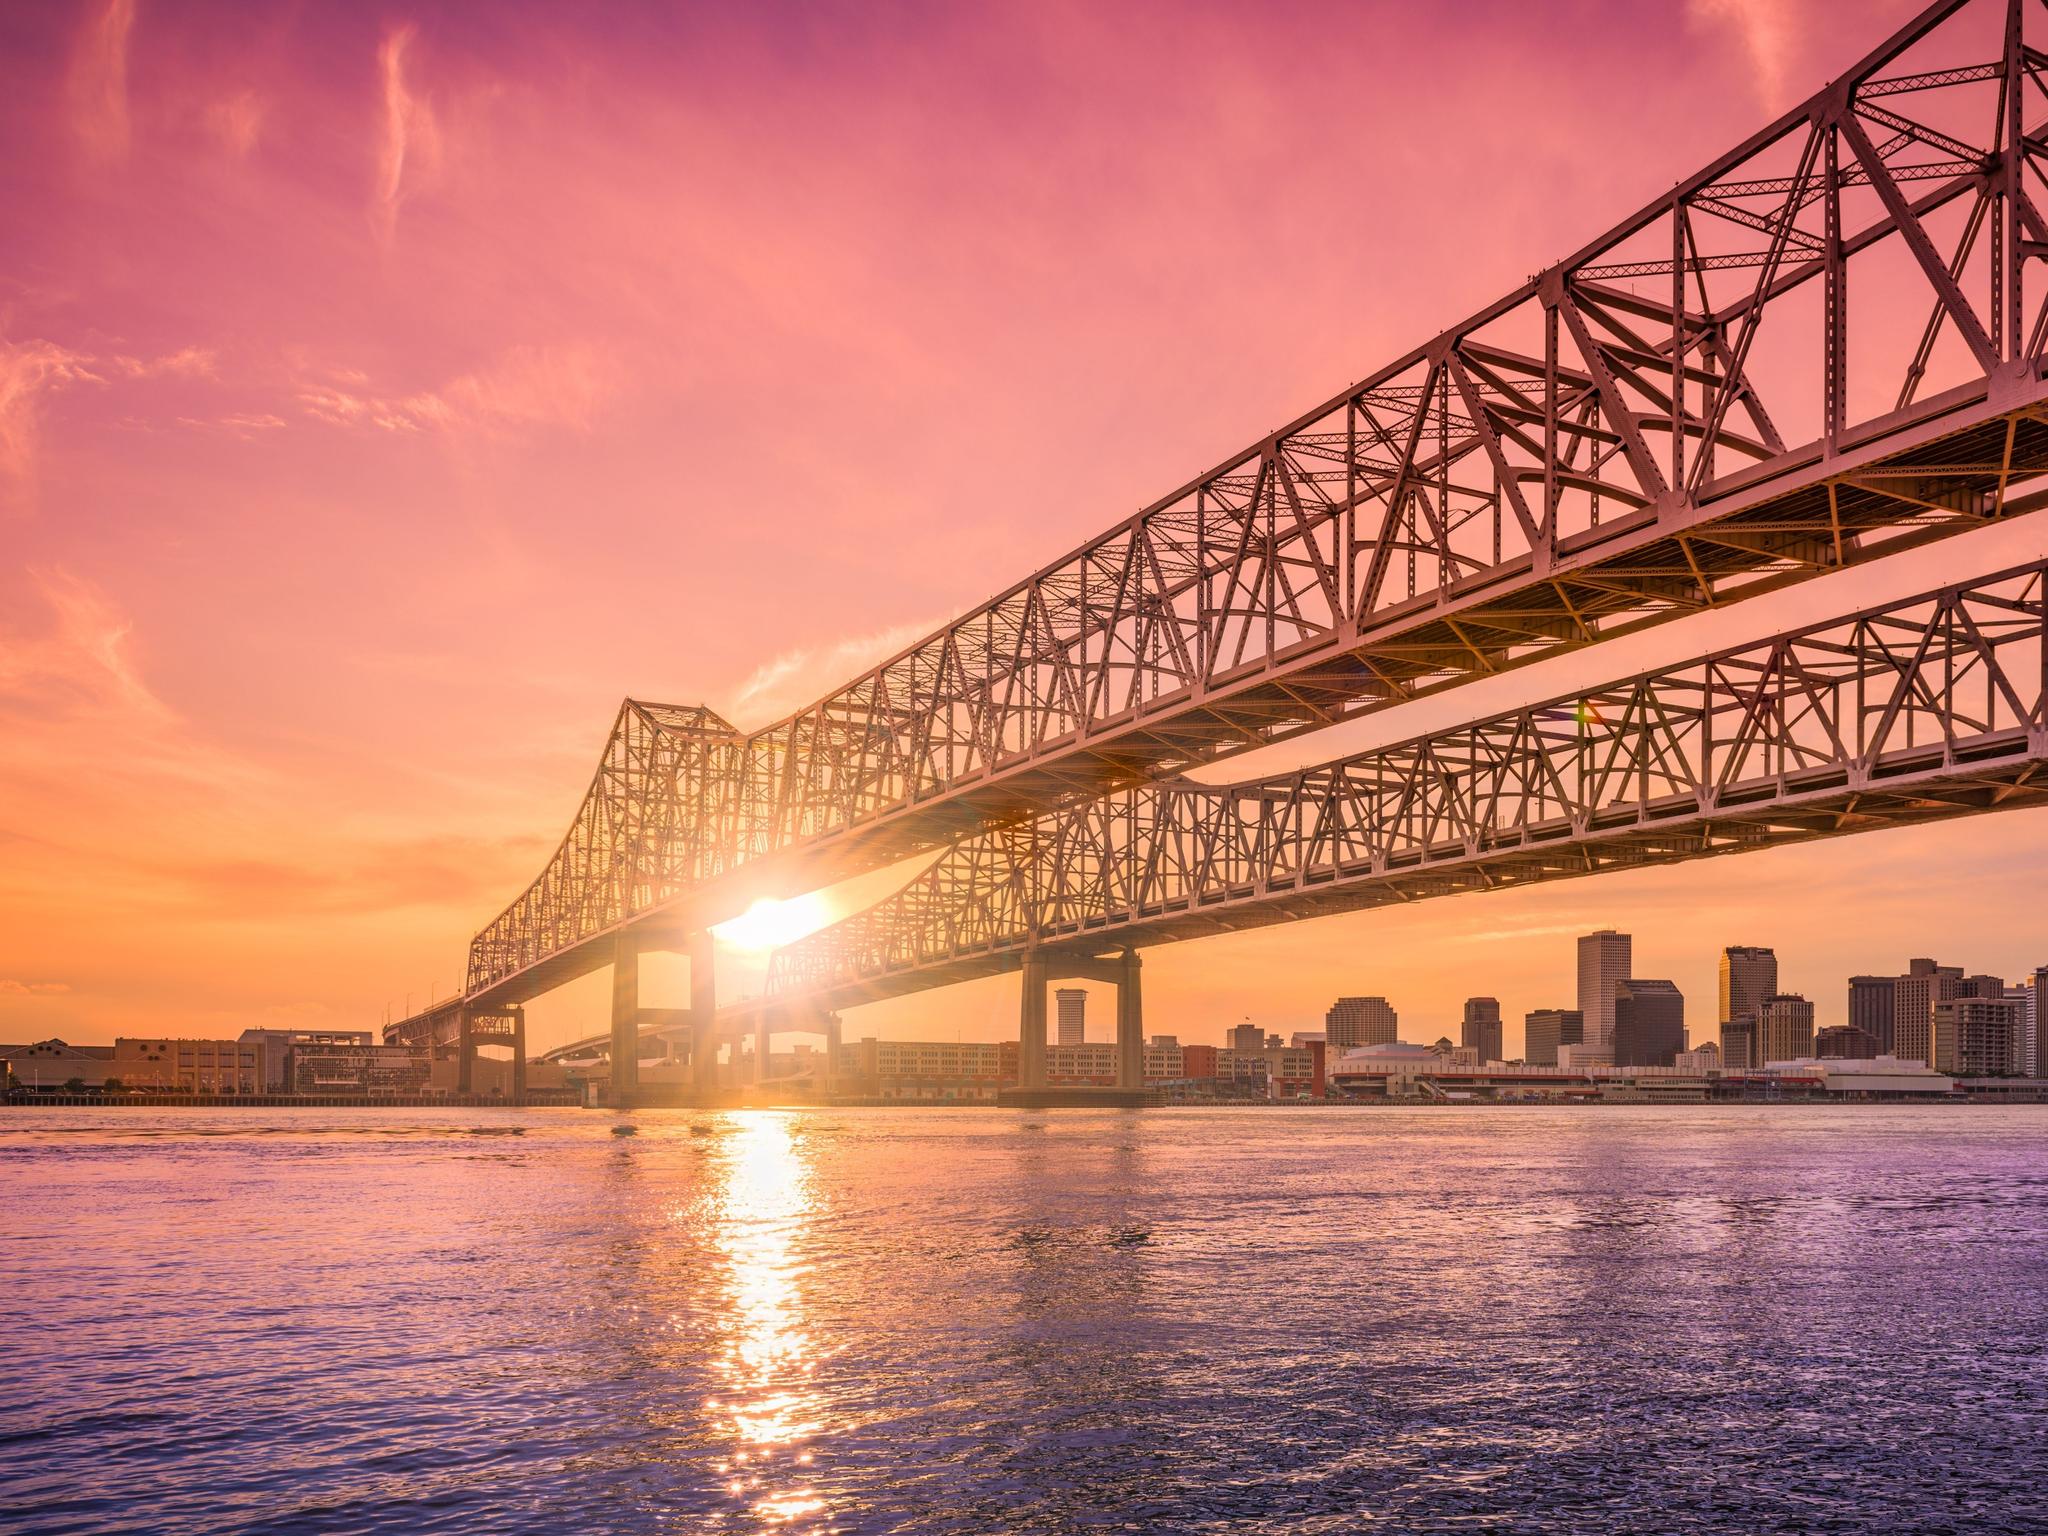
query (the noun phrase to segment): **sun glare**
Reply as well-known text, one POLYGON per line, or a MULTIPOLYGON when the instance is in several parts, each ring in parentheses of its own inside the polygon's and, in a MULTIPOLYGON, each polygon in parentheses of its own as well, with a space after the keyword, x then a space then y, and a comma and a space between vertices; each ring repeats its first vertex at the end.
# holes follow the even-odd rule
POLYGON ((758 899, 740 916, 715 927, 712 931, 720 941, 744 951, 763 953, 796 941, 825 926, 832 918, 819 896, 805 896, 786 901, 769 898, 758 899))

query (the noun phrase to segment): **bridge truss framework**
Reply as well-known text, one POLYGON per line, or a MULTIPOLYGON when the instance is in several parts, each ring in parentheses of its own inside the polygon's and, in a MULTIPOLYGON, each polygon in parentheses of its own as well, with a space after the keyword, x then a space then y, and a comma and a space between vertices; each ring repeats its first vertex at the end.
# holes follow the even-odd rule
MULTIPOLYGON (((2036 0, 1941 0, 1815 96, 1563 261, 811 707, 759 732, 739 732, 705 707, 626 703, 572 828, 538 879, 473 939, 464 993, 394 1027, 395 1038, 444 1038, 465 1014, 509 1006, 613 961, 628 940, 702 932, 766 890, 787 894, 926 850, 998 852, 1049 824, 1107 828, 1128 806, 1181 803, 1180 772, 1670 617, 1725 603, 2048 504, 2048 286, 2037 279, 2048 250, 2048 11, 2036 0)), ((1076 833, 1064 875, 1085 903, 1100 842, 1076 833)))

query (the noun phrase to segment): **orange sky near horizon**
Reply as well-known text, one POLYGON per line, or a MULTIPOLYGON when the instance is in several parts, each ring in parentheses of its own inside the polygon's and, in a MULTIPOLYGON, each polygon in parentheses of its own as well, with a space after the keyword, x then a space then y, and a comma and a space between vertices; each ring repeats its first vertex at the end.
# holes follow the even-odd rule
MULTIPOLYGON (((1917 7, 1753 0, 1535 5, 757 5, 689 9, 525 3, 278 6, 51 0, 0 11, 0 20, 0 727, 0 1040, 229 1033, 257 1024, 365 1027, 456 982, 468 937, 539 870, 580 796, 620 696, 704 703, 749 728, 803 704, 1555 261, 1845 68, 1917 7), (1655 111, 1632 114, 1616 82, 1654 82, 1655 111)), ((1784 982, 1839 1020, 1844 977, 1924 954, 2013 977, 2048 959, 2037 894, 2048 819, 2014 815, 1321 921, 1146 952, 1148 1028, 1208 1040, 1246 1015, 1278 1031, 1314 1026, 1339 992, 1391 996, 1412 1040, 1453 1033, 1464 995, 1498 995, 1508 1015, 1571 1002, 1573 934, 1609 925, 1635 932, 1638 971, 1679 981, 1695 1037, 1710 1033, 1719 945, 1775 944, 1784 982)), ((2048 519, 2034 518, 1656 632, 1633 651, 1548 664, 1515 687, 1562 687, 2048 552, 2048 519)), ((1014 1035, 1015 981, 1003 978, 850 1013, 847 1034, 1014 1035)), ((532 1005, 536 1047, 601 1027, 602 975, 532 1005)))

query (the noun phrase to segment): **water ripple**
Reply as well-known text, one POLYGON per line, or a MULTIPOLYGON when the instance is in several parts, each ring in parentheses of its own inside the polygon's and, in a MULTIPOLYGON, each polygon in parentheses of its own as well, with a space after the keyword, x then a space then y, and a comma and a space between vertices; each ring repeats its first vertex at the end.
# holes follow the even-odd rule
POLYGON ((2048 1111, 1704 1107, 1598 1111, 642 1113, 629 1139, 586 1112, 8 1112, 0 1118, 0 1284, 12 1305, 0 1399, 0 1527, 10 1532, 1231 1532, 2012 1532, 2048 1529, 2048 1111))

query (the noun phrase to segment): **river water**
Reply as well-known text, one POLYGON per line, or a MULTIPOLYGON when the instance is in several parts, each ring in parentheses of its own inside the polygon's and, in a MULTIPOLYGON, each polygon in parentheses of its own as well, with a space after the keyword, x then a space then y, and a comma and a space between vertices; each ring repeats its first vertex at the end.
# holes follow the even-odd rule
POLYGON ((591 1111, 0 1111, 0 1529, 9 1532, 1825 1532, 2038 1531, 2048 1528, 2048 1109, 1700 1107, 1578 1109, 648 1112, 620 1120, 591 1111))

